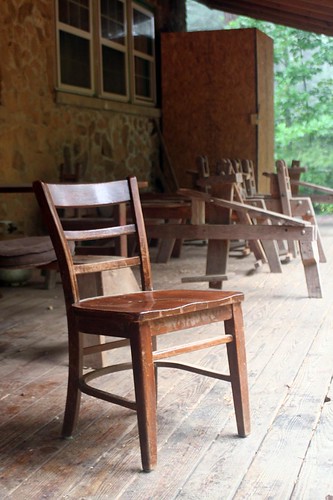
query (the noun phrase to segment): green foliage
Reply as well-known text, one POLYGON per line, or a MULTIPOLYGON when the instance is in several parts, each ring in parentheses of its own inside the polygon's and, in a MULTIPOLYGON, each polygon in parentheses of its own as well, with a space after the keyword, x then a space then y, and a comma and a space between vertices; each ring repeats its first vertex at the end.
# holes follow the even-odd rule
POLYGON ((276 25, 266 22, 241 17, 229 24, 228 28, 235 28, 256 27, 271 37, 274 41, 275 81, 275 147, 276 157, 284 159, 289 163, 294 159, 299 159, 308 169, 303 178, 309 182, 333 187, 333 72, 333 38, 276 25))
POLYGON ((207 7, 195 1, 191 0, 187 0, 186 4, 187 18, 187 30, 190 31, 218 30, 223 28, 225 24, 225 16, 223 12, 207 8, 207 7))

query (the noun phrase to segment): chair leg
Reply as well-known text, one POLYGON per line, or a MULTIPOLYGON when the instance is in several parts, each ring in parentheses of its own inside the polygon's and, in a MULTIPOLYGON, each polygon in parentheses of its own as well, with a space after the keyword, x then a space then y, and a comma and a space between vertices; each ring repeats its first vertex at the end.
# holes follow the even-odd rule
POLYGON ((251 432, 250 419, 249 398, 246 357, 244 331, 243 324, 243 319, 241 305, 237 303, 233 305, 233 318, 229 320, 225 321, 225 333, 234 335, 234 341, 227 344, 227 350, 233 397, 237 426, 239 436, 244 437, 251 432))
POLYGON ((77 332, 73 333, 73 328, 69 336, 69 366, 68 379, 67 396, 64 417, 62 431, 62 435, 65 439, 71 436, 75 428, 78 418, 80 406, 81 394, 79 387, 79 380, 82 374, 82 335, 77 332))
POLYGON ((155 369, 153 361, 152 346, 152 339, 150 333, 142 329, 135 333, 131 339, 131 345, 133 372, 135 389, 136 404, 139 434, 142 464, 143 470, 146 472, 153 470, 157 462, 157 430, 156 407, 156 396, 155 369))

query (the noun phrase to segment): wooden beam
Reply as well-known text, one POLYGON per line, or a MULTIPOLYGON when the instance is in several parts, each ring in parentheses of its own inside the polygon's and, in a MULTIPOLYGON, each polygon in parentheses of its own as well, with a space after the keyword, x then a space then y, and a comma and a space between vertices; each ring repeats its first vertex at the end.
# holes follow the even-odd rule
POLYGON ((204 224, 200 225, 182 224, 166 224, 162 225, 146 225, 147 233, 149 237, 158 238, 178 238, 207 240, 210 239, 227 239, 231 240, 235 239, 256 240, 254 239, 281 240, 292 239, 300 241, 312 241, 316 240, 317 236, 315 227, 310 225, 293 226, 289 225, 252 225, 236 224, 232 225, 226 224, 204 224))
POLYGON ((333 5, 331 0, 321 0, 317 1, 309 0, 281 0, 277 1, 257 0, 201 0, 201 2, 211 8, 216 9, 235 14, 243 15, 258 19, 276 23, 307 31, 333 36, 333 5))

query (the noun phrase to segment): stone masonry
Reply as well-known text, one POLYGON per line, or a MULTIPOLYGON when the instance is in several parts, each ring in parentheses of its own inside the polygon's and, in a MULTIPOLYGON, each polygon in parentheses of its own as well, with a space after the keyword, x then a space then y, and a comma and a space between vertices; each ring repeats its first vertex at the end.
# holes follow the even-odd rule
MULTIPOLYGON (((77 162, 81 165, 80 173, 82 181, 98 181, 118 179, 131 174, 136 175, 138 179, 151 181, 153 165, 158 161, 158 139, 153 132, 153 113, 140 112, 137 107, 133 112, 128 104, 124 112, 91 108, 84 105, 61 103, 57 100, 56 81, 56 59, 54 2, 49 0, 7 0, 1 2, 0 17, 0 165, 1 184, 29 183, 38 178, 54 182, 59 181, 59 167, 65 160, 72 169, 77 162)), ((0 220, 13 220, 25 234, 39 234, 41 226, 38 208, 33 195, 0 195, 0 220)))

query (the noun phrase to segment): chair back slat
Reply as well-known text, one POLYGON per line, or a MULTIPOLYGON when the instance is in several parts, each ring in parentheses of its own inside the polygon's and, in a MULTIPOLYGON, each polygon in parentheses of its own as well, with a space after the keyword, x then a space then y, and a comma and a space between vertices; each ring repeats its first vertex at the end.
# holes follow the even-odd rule
POLYGON ((127 267, 132 267, 140 265, 140 257, 130 257, 128 258, 120 258, 116 260, 109 260, 99 261, 91 263, 86 263, 74 264, 75 273, 79 274, 99 272, 110 270, 119 269, 127 267))
POLYGON ((104 239, 117 237, 135 234, 136 231, 134 223, 129 225, 112 227, 96 229, 80 230, 75 230, 73 231, 69 230, 65 230, 64 234, 67 240, 74 241, 86 241, 98 239, 104 239))
POLYGON ((124 202, 128 202, 130 198, 128 183, 125 179, 121 181, 117 181, 92 184, 48 184, 48 189, 52 197, 53 203, 57 208, 75 208, 96 207, 106 205, 118 204, 124 202))

